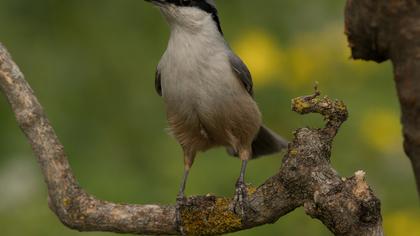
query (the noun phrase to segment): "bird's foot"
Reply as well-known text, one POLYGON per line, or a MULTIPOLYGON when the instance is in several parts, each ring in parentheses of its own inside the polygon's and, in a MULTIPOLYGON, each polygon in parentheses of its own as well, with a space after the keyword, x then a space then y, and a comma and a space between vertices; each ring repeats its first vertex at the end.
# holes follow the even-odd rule
POLYGON ((245 210, 248 202, 247 201, 247 187, 245 183, 240 181, 239 180, 236 184, 235 195, 233 201, 233 210, 235 213, 240 215, 243 216, 245 215, 245 210))
POLYGON ((182 236, 183 235, 184 235, 183 231, 182 222, 181 208, 184 204, 186 200, 184 194, 178 194, 176 200, 176 225, 179 230, 182 236))
POLYGON ((181 204, 185 201, 186 198, 184 194, 178 194, 176 198, 176 202, 178 206, 178 203, 182 203, 181 204))

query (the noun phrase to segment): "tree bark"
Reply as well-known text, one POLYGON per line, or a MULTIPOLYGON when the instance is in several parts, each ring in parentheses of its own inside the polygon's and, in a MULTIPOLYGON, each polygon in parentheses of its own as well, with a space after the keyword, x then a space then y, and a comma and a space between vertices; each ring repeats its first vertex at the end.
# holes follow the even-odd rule
POLYGON ((301 114, 320 113, 326 120, 326 127, 318 129, 304 128, 296 130, 294 140, 290 144, 279 171, 258 188, 248 187, 248 204, 243 215, 239 215, 232 211, 233 198, 210 196, 188 197, 180 206, 181 221, 176 223, 176 206, 154 205, 140 205, 118 204, 97 199, 80 188, 71 170, 64 150, 35 95, 17 66, 12 60, 5 48, 0 43, 0 89, 6 96, 18 123, 29 141, 41 167, 48 190, 50 208, 66 226, 81 231, 106 231, 122 233, 165 235, 217 235, 246 229, 269 223, 274 223, 281 217, 299 207, 303 206, 307 214, 322 221, 335 235, 383 235, 380 202, 375 196, 365 180, 365 172, 357 171, 354 177, 343 178, 330 166, 330 153, 332 142, 339 128, 349 115, 343 102, 333 100, 327 97, 321 97, 317 91, 315 95, 296 98, 292 102, 293 110, 301 114))
POLYGON ((346 32, 350 46, 352 50, 352 57, 355 59, 372 60, 379 63, 389 59, 391 60, 394 68, 395 82, 401 107, 404 139, 404 149, 411 161, 417 184, 417 188, 420 195, 420 0, 347 0, 346 11, 346 32))

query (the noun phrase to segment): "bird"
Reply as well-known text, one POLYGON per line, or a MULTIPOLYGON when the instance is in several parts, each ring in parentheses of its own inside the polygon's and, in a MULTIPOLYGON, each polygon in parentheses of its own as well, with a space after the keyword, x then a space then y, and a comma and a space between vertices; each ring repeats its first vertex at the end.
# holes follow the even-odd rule
POLYGON ((235 204, 234 210, 238 204, 241 209, 247 196, 247 191, 245 181, 245 172, 249 160, 262 156, 279 152, 288 146, 287 140, 283 138, 262 124, 262 116, 254 97, 252 76, 249 70, 242 60, 235 54, 225 39, 214 0, 144 0, 151 3, 157 7, 169 25, 170 31, 169 41, 166 49, 157 66, 155 77, 155 88, 158 94, 163 98, 170 132, 182 147, 184 158, 184 174, 177 197, 177 203, 185 198, 184 194, 189 173, 197 154, 216 147, 225 147, 230 155, 238 157, 242 162, 239 176, 236 182, 234 199, 235 204))

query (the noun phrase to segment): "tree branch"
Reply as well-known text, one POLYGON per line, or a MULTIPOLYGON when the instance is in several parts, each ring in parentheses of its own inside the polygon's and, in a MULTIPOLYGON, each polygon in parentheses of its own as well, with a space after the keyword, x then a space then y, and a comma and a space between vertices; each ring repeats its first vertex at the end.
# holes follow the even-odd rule
POLYGON ((392 61, 394 67, 395 81, 401 106, 404 138, 404 148, 406 153, 410 158, 416 179, 418 191, 420 195, 420 1, 416 0, 401 0, 397 1, 381 0, 374 1, 368 0, 347 0, 346 11, 346 31, 354 59, 372 60, 378 62, 382 62, 389 59, 392 61))
POLYGON ((31 144, 40 164, 48 189, 50 207, 64 224, 73 229, 81 231, 108 231, 122 233, 173 235, 179 234, 194 235, 215 235, 242 230, 277 221, 281 217, 302 205, 309 216, 319 219, 336 235, 383 235, 380 203, 364 179, 365 173, 360 171, 350 178, 341 178, 330 165, 330 152, 333 139, 342 123, 348 118, 347 109, 343 102, 333 100, 327 97, 320 97, 319 91, 314 95, 296 98, 292 102, 292 109, 300 114, 315 113, 322 114, 326 121, 326 127, 319 129, 303 128, 296 131, 294 140, 290 145, 279 172, 257 188, 249 187, 248 192, 249 207, 245 209, 245 215, 237 215, 232 210, 233 199, 213 196, 200 196, 187 198, 180 208, 181 222, 178 226, 175 219, 176 211, 175 206, 150 205, 135 205, 117 204, 96 199, 80 188, 72 173, 63 147, 60 143, 43 110, 16 64, 12 60, 5 48, 0 43, 0 88, 7 98, 22 130, 31 144))

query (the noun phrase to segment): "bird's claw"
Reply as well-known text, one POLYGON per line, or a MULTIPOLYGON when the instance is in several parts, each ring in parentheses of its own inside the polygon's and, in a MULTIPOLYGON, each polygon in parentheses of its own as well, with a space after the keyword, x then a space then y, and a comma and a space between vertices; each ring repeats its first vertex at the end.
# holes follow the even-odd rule
POLYGON ((184 235, 182 231, 183 231, 182 224, 181 207, 183 206, 186 199, 184 195, 182 194, 178 194, 176 200, 176 223, 177 227, 181 232, 182 235, 184 235))
POLYGON ((232 210, 237 214, 244 216, 247 202, 247 187, 245 183, 243 182, 239 182, 236 184, 235 195, 233 201, 233 208, 232 210))
POLYGON ((176 198, 177 207, 180 203, 181 205, 185 200, 186 199, 184 195, 182 194, 178 194, 176 198))

